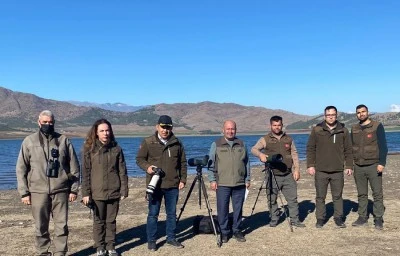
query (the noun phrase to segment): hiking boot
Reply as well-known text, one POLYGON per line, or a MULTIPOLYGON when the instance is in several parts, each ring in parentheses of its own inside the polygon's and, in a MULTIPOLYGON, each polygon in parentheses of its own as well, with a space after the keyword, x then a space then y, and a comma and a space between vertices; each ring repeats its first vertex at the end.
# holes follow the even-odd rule
POLYGON ((106 256, 107 254, 106 250, 102 249, 98 250, 97 251, 96 256, 106 256))
POLYGON ((317 219, 316 226, 316 228, 322 228, 324 224, 324 220, 322 219, 317 219))
POLYGON ((245 242, 246 240, 244 237, 243 233, 239 231, 238 232, 234 232, 233 235, 234 238, 239 242, 245 242))
POLYGON ((337 227, 340 228, 346 228, 346 226, 342 219, 343 218, 335 218, 334 221, 337 227))
POLYGON ((271 228, 272 227, 276 227, 278 224, 279 220, 271 220, 269 224, 271 228))
POLYGON ((375 229, 379 230, 383 230, 383 218, 375 218, 374 222, 375 226, 375 229))
POLYGON ((361 226, 367 226, 368 224, 368 218, 366 217, 362 217, 360 215, 356 221, 352 223, 352 226, 356 226, 354 227, 361 226))
POLYGON ((301 228, 306 227, 305 224, 304 224, 298 220, 291 220, 291 225, 297 227, 301 228))
POLYGON ((184 248, 184 246, 179 242, 175 239, 171 239, 173 240, 167 240, 166 244, 167 243, 169 245, 179 249, 184 248))
POLYGON ((119 256, 119 255, 116 251, 115 249, 111 250, 108 250, 108 256, 119 256))
POLYGON ((223 234, 222 233, 221 238, 222 243, 227 243, 229 239, 229 238, 227 234, 223 234))
POLYGON ((148 242, 148 250, 152 251, 156 251, 157 250, 156 243, 155 241, 152 241, 148 242))

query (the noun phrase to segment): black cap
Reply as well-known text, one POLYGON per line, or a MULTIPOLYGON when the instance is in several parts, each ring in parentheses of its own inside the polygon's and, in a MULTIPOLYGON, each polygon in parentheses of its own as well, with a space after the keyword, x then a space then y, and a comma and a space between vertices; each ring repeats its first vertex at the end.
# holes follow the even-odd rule
POLYGON ((171 117, 167 115, 163 115, 159 117, 158 124, 164 126, 171 126, 171 127, 173 126, 171 117))

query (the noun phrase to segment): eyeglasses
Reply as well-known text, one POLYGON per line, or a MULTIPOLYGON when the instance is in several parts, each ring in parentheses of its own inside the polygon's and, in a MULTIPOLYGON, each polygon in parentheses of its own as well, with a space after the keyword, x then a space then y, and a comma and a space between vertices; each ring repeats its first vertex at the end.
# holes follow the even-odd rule
POLYGON ((325 117, 335 117, 338 115, 336 114, 325 114, 325 117))

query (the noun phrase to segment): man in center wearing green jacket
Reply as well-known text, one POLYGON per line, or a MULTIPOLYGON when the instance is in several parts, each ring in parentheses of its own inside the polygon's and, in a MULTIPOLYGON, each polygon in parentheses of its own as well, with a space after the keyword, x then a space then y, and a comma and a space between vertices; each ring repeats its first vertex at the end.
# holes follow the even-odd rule
POLYGON ((315 175, 316 199, 316 217, 317 219, 316 228, 322 228, 326 220, 326 209, 325 202, 328 186, 330 183, 334 210, 334 220, 337 227, 342 228, 346 227, 343 218, 343 200, 342 196, 344 184, 344 170, 348 176, 352 174, 353 159, 351 139, 348 129, 341 123, 337 121, 337 110, 335 106, 327 106, 324 111, 324 121, 318 124, 312 129, 307 145, 307 170, 310 175, 315 175))

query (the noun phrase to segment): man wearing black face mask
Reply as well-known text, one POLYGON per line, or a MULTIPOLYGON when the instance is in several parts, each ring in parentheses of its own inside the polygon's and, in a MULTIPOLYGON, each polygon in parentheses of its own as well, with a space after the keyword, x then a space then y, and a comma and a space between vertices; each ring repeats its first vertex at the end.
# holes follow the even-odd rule
POLYGON ((26 137, 22 143, 16 166, 16 170, 18 185, 18 191, 21 196, 22 203, 26 205, 31 205, 33 217, 35 221, 36 247, 38 255, 44 255, 65 256, 68 250, 67 246, 68 230, 67 222, 68 208, 68 201, 75 201, 77 197, 80 173, 79 163, 74 149, 71 143, 67 137, 54 131, 54 116, 51 111, 45 110, 40 113, 38 123, 40 130, 33 134, 26 137), (54 223, 54 230, 53 241, 55 250, 52 254, 48 251, 51 243, 49 228, 50 216, 52 216, 54 223))

